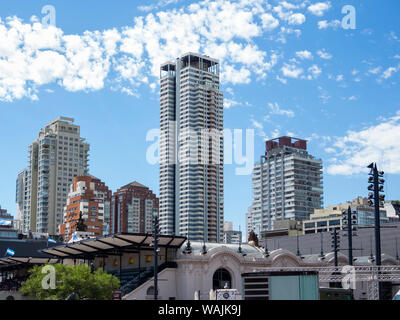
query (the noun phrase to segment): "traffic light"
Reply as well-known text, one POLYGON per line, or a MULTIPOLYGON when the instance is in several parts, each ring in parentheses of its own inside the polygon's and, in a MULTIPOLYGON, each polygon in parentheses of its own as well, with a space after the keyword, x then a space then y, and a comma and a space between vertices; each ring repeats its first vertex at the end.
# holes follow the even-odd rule
POLYGON ((367 188, 369 192, 368 195, 368 202, 369 206, 374 206, 375 202, 379 204, 379 207, 383 207, 384 205, 385 196, 382 194, 380 194, 380 192, 384 192, 384 188, 383 183, 384 185, 385 181, 382 177, 384 176, 384 171, 378 171, 375 163, 372 163, 367 167, 371 169, 369 175, 368 182, 369 184, 367 188))

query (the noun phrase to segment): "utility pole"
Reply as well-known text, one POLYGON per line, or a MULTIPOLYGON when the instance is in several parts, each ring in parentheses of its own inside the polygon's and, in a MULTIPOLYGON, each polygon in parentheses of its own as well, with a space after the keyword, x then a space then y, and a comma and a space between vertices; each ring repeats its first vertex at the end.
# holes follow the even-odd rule
MULTIPOLYGON (((376 163, 372 163, 367 167, 371 169, 369 174, 370 176, 368 182, 371 183, 368 187, 368 191, 373 191, 369 193, 369 205, 374 206, 375 216, 375 234, 376 266, 381 266, 381 249, 380 226, 380 211, 381 201, 384 201, 385 196, 380 194, 380 192, 383 192, 383 185, 385 181, 382 177, 383 177, 384 173, 383 171, 378 171, 376 163)), ((378 299, 381 299, 382 295, 382 289, 381 284, 382 283, 378 282, 379 290, 379 295, 378 299)))

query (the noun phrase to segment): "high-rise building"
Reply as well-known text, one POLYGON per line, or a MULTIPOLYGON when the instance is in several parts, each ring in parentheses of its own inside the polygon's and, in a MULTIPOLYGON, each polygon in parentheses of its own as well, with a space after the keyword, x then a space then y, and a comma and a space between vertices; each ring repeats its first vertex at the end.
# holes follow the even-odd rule
POLYGON ((84 139, 80 137, 80 127, 74 124, 74 119, 65 117, 59 117, 39 131, 38 138, 29 147, 29 162, 26 172, 24 198, 24 208, 22 218, 22 226, 25 233, 30 231, 41 233, 56 234, 63 219, 63 209, 66 203, 69 187, 72 183, 74 178, 78 176, 86 175, 88 171, 88 157, 89 145, 84 139))
POLYGON ((135 233, 152 233, 154 229, 154 212, 158 213, 159 205, 159 201, 155 194, 147 187, 135 181, 118 189, 112 196, 111 209, 110 233, 124 232, 135 233))
POLYGON ((172 62, 166 62, 161 66, 160 83, 160 210, 160 228, 162 234, 174 234, 188 237, 191 241, 221 242, 222 238, 224 202, 223 195, 223 96, 219 88, 219 64, 217 60, 204 55, 193 53, 186 53, 172 62))
POLYGON ((228 244, 237 244, 241 243, 242 239, 242 232, 240 231, 233 230, 233 226, 232 222, 228 221, 226 221, 224 222, 223 231, 223 238, 222 242, 228 244))
POLYGON ((253 201, 248 220, 252 222, 252 226, 255 232, 259 232, 258 236, 260 237, 264 231, 273 230, 275 221, 282 220, 292 220, 301 221, 309 218, 310 214, 314 213, 314 209, 322 209, 323 199, 322 170, 322 161, 314 157, 307 152, 307 141, 284 136, 282 137, 266 141, 266 150, 265 155, 261 157, 261 161, 255 165, 252 178, 253 190, 253 201))
POLYGON ((64 208, 64 221, 59 227, 59 232, 63 237, 66 242, 71 239, 72 235, 76 230, 76 225, 81 213, 82 213, 82 218, 87 228, 87 232, 92 236, 98 237, 103 235, 104 231, 108 233, 107 226, 109 226, 110 220, 110 216, 112 191, 99 179, 91 175, 75 177, 72 185, 71 183, 66 205, 64 208))
POLYGON ((25 190, 25 181, 27 174, 27 169, 21 170, 18 174, 16 181, 16 217, 15 221, 17 222, 19 231, 22 231, 22 227, 21 223, 24 212, 25 190))

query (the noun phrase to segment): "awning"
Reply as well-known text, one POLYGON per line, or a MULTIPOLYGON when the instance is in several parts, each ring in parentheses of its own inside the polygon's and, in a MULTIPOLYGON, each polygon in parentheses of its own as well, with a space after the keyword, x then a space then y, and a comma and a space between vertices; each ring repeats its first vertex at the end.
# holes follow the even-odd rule
POLYGON ((4 258, 0 258, 0 269, 7 267, 15 266, 25 264, 44 264, 49 263, 53 264, 58 262, 58 258, 48 258, 28 257, 2 257, 4 258))
MULTIPOLYGON (((140 233, 119 233, 96 238, 86 239, 72 243, 54 246, 40 250, 42 252, 52 256, 64 259, 87 258, 93 258, 97 256, 106 256, 112 254, 120 254, 126 252, 133 252, 141 249, 151 249, 154 241, 153 235, 140 233)), ((179 248, 186 241, 186 237, 179 236, 159 235, 158 238, 158 246, 168 248, 179 248)))

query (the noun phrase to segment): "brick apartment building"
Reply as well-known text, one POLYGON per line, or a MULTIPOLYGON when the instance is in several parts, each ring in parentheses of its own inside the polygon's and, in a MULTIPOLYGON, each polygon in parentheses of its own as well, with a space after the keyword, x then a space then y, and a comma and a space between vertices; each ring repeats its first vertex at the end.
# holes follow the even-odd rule
POLYGON ((135 181, 120 188, 113 194, 111 204, 111 233, 123 232, 140 233, 147 233, 153 231, 153 212, 159 210, 159 200, 153 192, 147 187, 135 181))
POLYGON ((80 212, 82 212, 82 217, 87 227, 87 232, 90 232, 94 236, 101 236, 106 233, 109 233, 110 219, 110 206, 112 195, 112 191, 99 179, 90 175, 85 176, 79 176, 74 179, 73 183, 70 187, 70 191, 68 195, 66 206, 64 208, 64 220, 59 228, 59 232, 63 237, 65 241, 70 240, 74 231, 76 231, 76 224, 79 218, 80 212))

